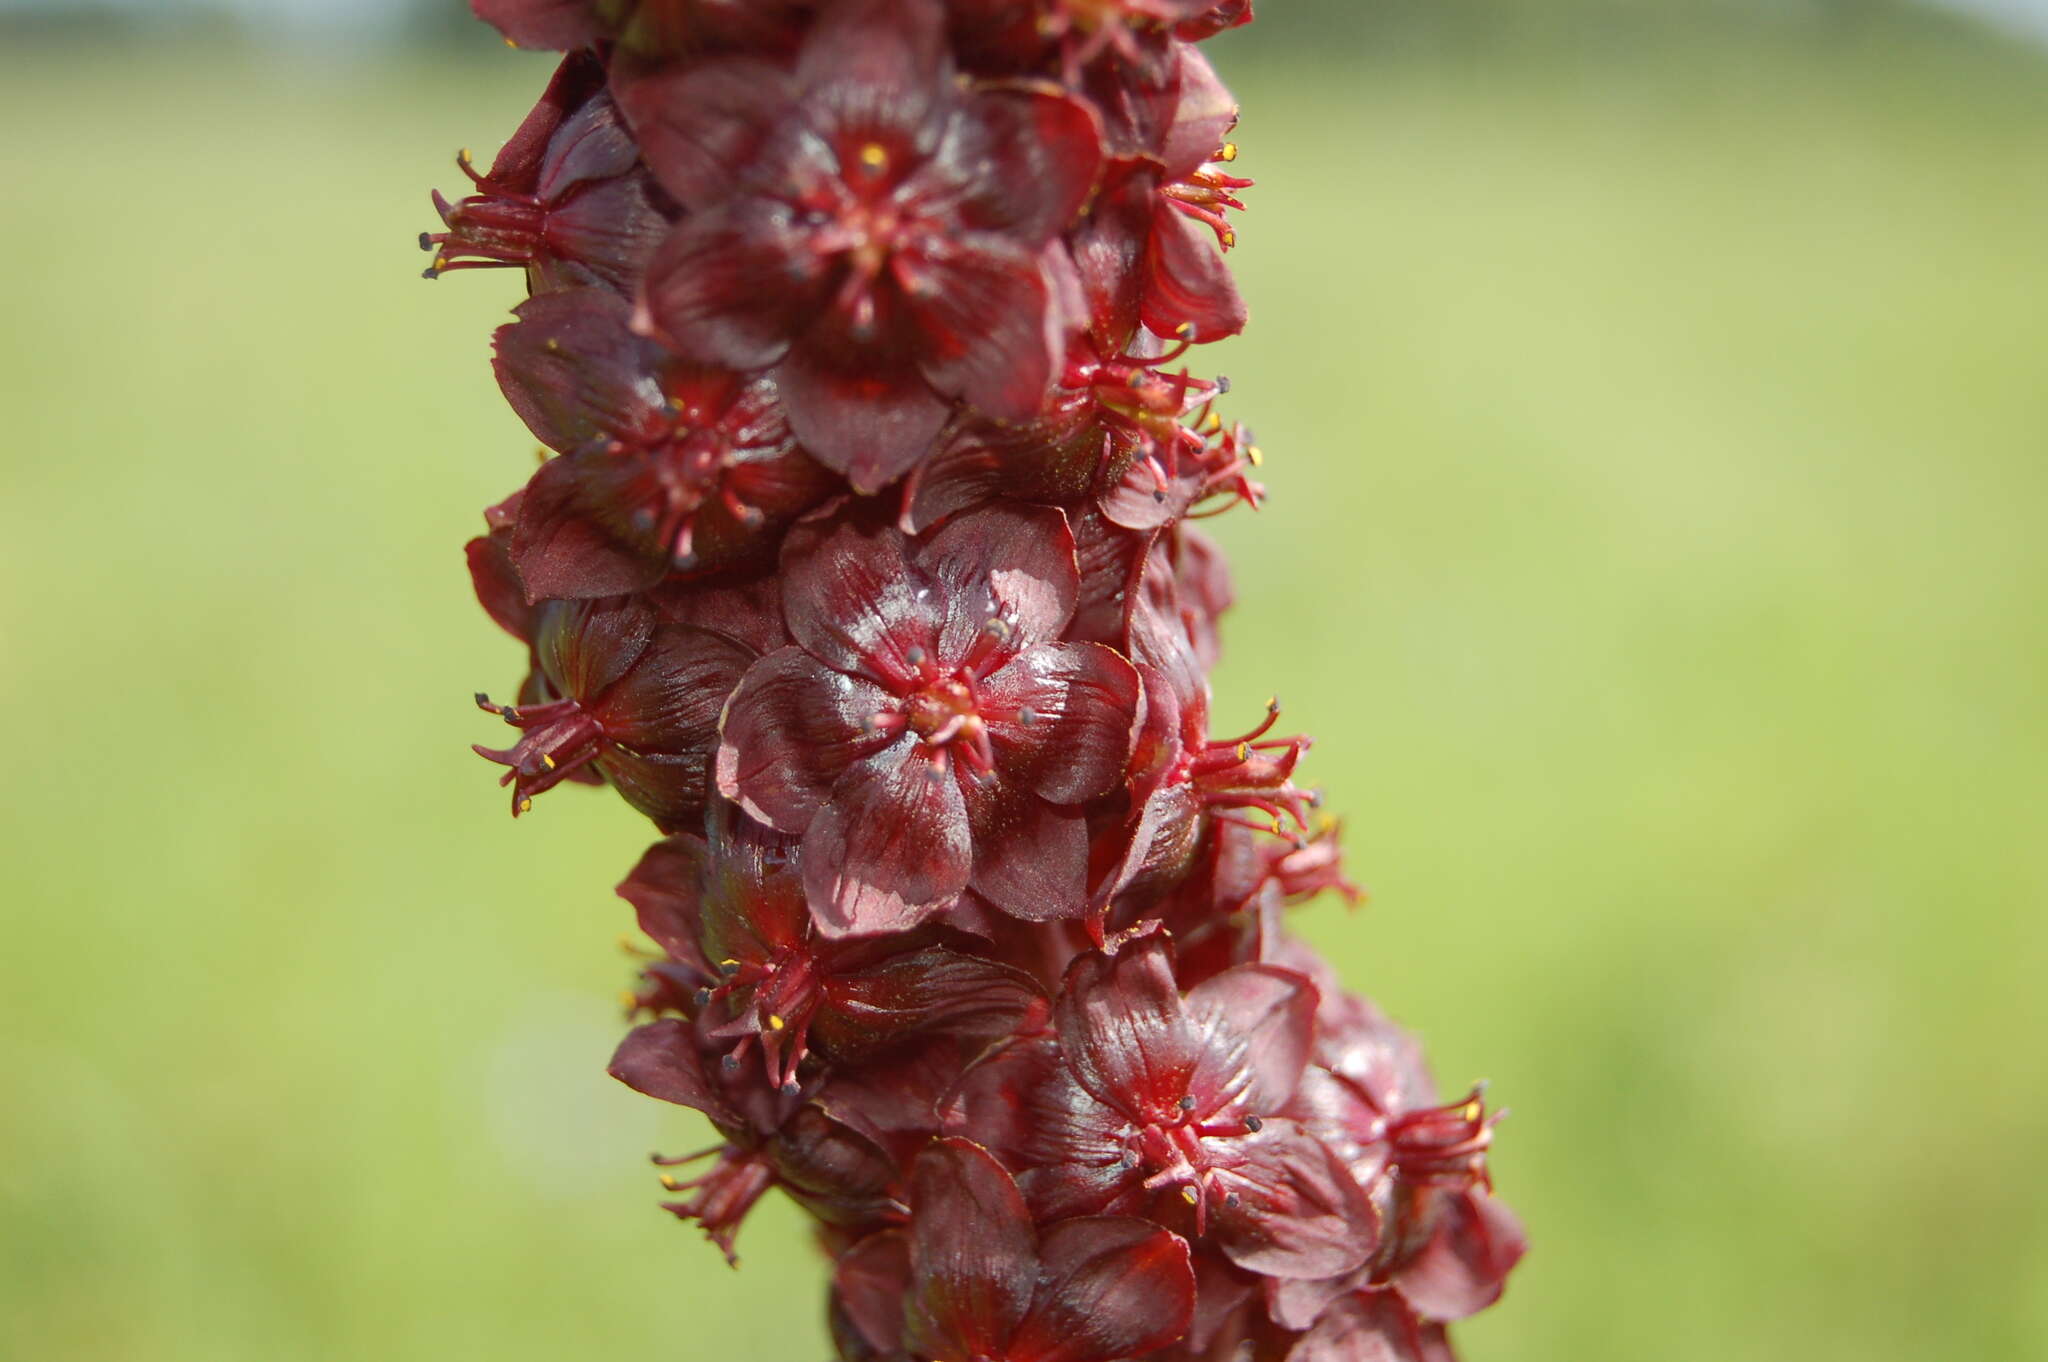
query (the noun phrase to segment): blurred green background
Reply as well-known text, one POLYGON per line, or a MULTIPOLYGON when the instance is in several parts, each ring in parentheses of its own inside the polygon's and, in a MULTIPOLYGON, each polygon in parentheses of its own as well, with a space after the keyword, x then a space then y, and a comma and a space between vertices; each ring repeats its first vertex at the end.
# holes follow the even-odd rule
MULTIPOLYGON (((1354 981, 1426 1034, 1446 1085, 1485 1075, 1510 1108, 1495 1168, 1536 1244, 1502 1306, 1460 1332, 1472 1362, 2015 1358, 2048 1356, 2048 1093, 2043 764, 2048 755, 2048 61, 2006 37, 1866 6, 1608 6, 1286 7, 1211 49, 1246 105, 1243 165, 1259 179, 1236 256, 1255 324, 1217 357, 1270 457, 1268 509, 1215 523, 1239 570, 1218 721, 1282 692, 1376 900, 1300 920, 1354 981)), ((428 186, 454 187, 453 147, 495 148, 547 73, 477 30, 407 56, 15 30, 0 35, 0 255, 13 262, 0 319, 0 708, 6 715, 0 979, 0 1358, 88 1360, 722 1358, 817 1362, 820 1268, 779 1204, 748 1223, 739 1274, 658 1210, 647 1150, 689 1148, 700 1132, 608 1080, 626 909, 607 894, 649 834, 601 794, 562 792, 517 826, 469 742, 493 736, 468 694, 514 683, 519 658, 470 601, 459 546, 531 465, 531 442, 492 389, 485 340, 517 292, 507 274, 417 280, 428 186)))

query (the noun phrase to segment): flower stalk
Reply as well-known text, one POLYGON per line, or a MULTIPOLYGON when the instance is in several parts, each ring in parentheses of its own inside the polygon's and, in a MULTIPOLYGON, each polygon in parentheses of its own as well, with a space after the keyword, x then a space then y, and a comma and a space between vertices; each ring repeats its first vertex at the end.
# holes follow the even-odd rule
POLYGON ((1230 578, 1196 520, 1263 500, 1257 444, 1217 409, 1228 383, 1198 374, 1200 347, 1241 331, 1246 310, 1225 261, 1245 205, 1233 103, 1198 44, 1251 18, 1250 0, 473 0, 512 45, 562 51, 555 78, 487 171, 463 154, 464 197, 436 197, 428 274, 518 268, 528 293, 494 339, 497 380, 548 456, 467 548, 478 599, 527 654, 516 696, 476 703, 517 731, 509 746, 478 745, 525 814, 563 783, 609 786, 660 835, 618 890, 656 950, 643 958, 611 1073, 641 1093, 703 1113, 719 1143, 657 1164, 669 1209, 731 1256, 748 1209, 777 1190, 813 1214, 832 1265, 828 1312, 844 1362, 1444 1362, 1447 1325, 1493 1303, 1524 1242, 1487 1169, 1495 1122, 1479 1094, 1442 1101, 1414 1043, 1286 930, 1285 910, 1323 893, 1358 899, 1276 700, 1256 723, 1211 723, 1209 680, 1230 578))

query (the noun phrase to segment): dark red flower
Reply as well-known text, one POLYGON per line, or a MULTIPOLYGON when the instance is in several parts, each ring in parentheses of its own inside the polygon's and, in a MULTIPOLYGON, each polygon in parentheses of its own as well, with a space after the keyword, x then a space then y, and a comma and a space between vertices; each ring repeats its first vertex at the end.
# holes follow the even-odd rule
POLYGON ((1142 154, 1118 159, 1106 171, 1103 187, 1071 244, 1097 333, 1111 346, 1124 346, 1140 322, 1155 335, 1206 343, 1239 333, 1246 323, 1246 309, 1221 254, 1236 243, 1235 231, 1223 214, 1244 208, 1236 195, 1252 183, 1223 169, 1238 153, 1227 137, 1237 120, 1237 106, 1204 57, 1190 47, 1179 47, 1170 86, 1172 114, 1142 154))
POLYGON ((506 397, 536 436, 562 456, 544 463, 525 491, 510 552, 530 596, 568 598, 616 594, 653 586, 671 572, 695 576, 773 555, 782 526, 827 496, 835 480, 797 447, 783 418, 773 380, 681 363, 628 328, 629 305, 614 292, 592 286, 530 298, 497 334, 495 368, 506 397))
POLYGON ((867 1230, 899 1217, 896 1162, 868 1137, 829 1116, 810 1094, 767 1088, 741 1074, 739 1065, 706 1062, 720 1043, 689 1022, 669 1017, 634 1029, 621 1043, 608 1068, 613 1077, 647 1095, 703 1112, 726 1143, 679 1159, 654 1156, 655 1165, 667 1169, 714 1158, 710 1171, 688 1180, 662 1173, 665 1188, 696 1193, 685 1201, 664 1204, 678 1218, 696 1221, 731 1260, 739 1223, 763 1193, 777 1185, 825 1223, 867 1230))
POLYGON ((1213 1242, 1236 1266, 1272 1276, 1317 1280, 1352 1271, 1369 1258, 1379 1240, 1375 1211, 1335 1155, 1286 1113, 1312 1046, 1317 990, 1298 973, 1259 963, 1232 968, 1181 995, 1169 940, 1157 931, 1126 942, 1114 955, 1091 951, 1073 962, 1055 1006, 1057 1065, 1045 1068, 1046 1042, 1025 1042, 1022 1057, 996 1058, 964 1084, 958 1110, 966 1128, 1004 1131, 1003 1153, 1023 1170, 1019 1179, 1036 1213, 1049 1218, 1105 1212, 1173 1216, 1213 1242), (989 1108, 1009 1104, 1015 1117, 989 1108))
POLYGON ((535 643, 540 691, 532 701, 501 707, 479 694, 477 704, 522 731, 521 739, 508 749, 474 748, 481 756, 510 768, 500 782, 511 786, 514 816, 530 809, 533 798, 588 767, 601 775, 633 806, 667 829, 693 824, 703 816, 718 715, 725 698, 755 657, 754 650, 729 635, 668 620, 642 597, 617 597, 594 601, 551 602, 540 608, 535 643))
POLYGON ((705 1037, 733 1044, 727 1058, 741 1061, 748 1049, 759 1049, 771 1085, 794 1089, 801 1064, 814 1049, 828 1061, 852 1061, 911 1035, 937 1029, 957 1038, 996 1038, 1032 1028, 1045 1013, 1045 999, 1028 974, 936 944, 929 933, 837 943, 819 938, 804 899, 796 840, 765 829, 723 800, 714 800, 705 837, 680 833, 651 848, 617 891, 636 907, 639 924, 687 974, 705 1037))
POLYGON ((1292 775, 1310 740, 1304 737, 1267 739, 1280 711, 1277 700, 1269 701, 1266 719, 1242 736, 1218 740, 1208 734, 1209 689, 1195 651, 1188 614, 1180 609, 1172 578, 1154 563, 1148 569, 1132 611, 1129 642, 1145 688, 1146 707, 1130 784, 1135 811, 1114 887, 1124 887, 1147 875, 1177 876, 1185 867, 1208 820, 1235 821, 1291 843, 1307 832, 1317 797, 1294 786, 1292 775), (1262 815, 1271 822, 1250 822, 1246 814, 1262 815))
POLYGON ((802 837, 806 892, 821 930, 834 936, 908 929, 942 912, 969 886, 1004 912, 1035 920, 1079 915, 1085 908, 1087 829, 1077 805, 1117 787, 1129 755, 1138 702, 1137 673, 1106 645, 1058 642, 1074 611, 1079 585, 1073 542, 1062 513, 1051 508, 1001 508, 958 517, 925 542, 847 517, 800 525, 788 538, 782 566, 785 616, 796 645, 770 654, 748 670, 724 717, 716 773, 721 791, 769 825, 802 837))
POLYGON ((1493 1194, 1485 1159, 1497 1118, 1486 1114, 1477 1088, 1455 1103, 1441 1104, 1416 1040, 1360 997, 1333 992, 1321 1011, 1316 1058, 1297 1094, 1294 1114, 1336 1148, 1379 1207, 1388 1232, 1376 1257, 1351 1279, 1321 1284, 1290 1284, 1275 1293, 1271 1307, 1281 1322, 1303 1328, 1337 1296, 1391 1286, 1425 1321, 1452 1322, 1493 1304, 1527 1245, 1518 1220, 1493 1194))
POLYGON ((995 497, 1072 504, 1089 499, 1112 521, 1127 528, 1153 531, 1188 511, 1193 504, 1227 490, 1255 503, 1262 491, 1243 475, 1249 456, 1239 431, 1225 432, 1211 405, 1221 385, 1162 370, 1172 356, 1103 355, 1093 338, 1083 335, 1073 341, 1061 380, 1037 420, 1017 426, 979 420, 960 424, 940 452, 910 475, 903 519, 906 530, 921 531, 952 514, 995 497))
POLYGON ((890 482, 927 453, 957 398, 1000 420, 1034 417, 1054 377, 1067 325, 1057 274, 1067 268, 1056 240, 1093 188, 1101 154, 1095 116, 1084 103, 1048 89, 963 90, 952 78, 936 0, 842 0, 818 19, 790 72, 764 62, 724 61, 667 69, 627 85, 622 96, 657 176, 691 210, 652 261, 644 298, 649 321, 680 354, 744 371, 773 367, 793 426, 807 448, 866 493, 890 482))
POLYGON ((843 1255, 835 1275, 836 1301, 859 1338, 879 1356, 931 1362, 1119 1362, 1157 1351, 1184 1335, 1193 1313, 1195 1286, 1186 1243, 1157 1225, 1126 1217, 1088 1217, 1037 1229, 1009 1173, 982 1148, 964 1139, 940 1140, 918 1158, 911 1175, 909 1228, 872 1236, 843 1255))
POLYGON ((448 230, 421 234, 421 246, 435 254, 425 273, 431 279, 454 270, 494 267, 523 267, 535 292, 591 281, 629 291, 669 224, 658 189, 639 163, 639 152, 603 85, 603 69, 585 55, 567 57, 545 94, 485 174, 478 174, 465 150, 457 163, 477 192, 455 203, 436 192, 432 201, 448 230))

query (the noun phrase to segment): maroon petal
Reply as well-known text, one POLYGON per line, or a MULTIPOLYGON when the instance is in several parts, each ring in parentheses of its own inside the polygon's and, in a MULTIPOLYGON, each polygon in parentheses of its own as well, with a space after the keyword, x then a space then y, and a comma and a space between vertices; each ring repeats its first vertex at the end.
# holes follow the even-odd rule
POLYGON ((550 680, 567 696, 587 701, 599 698, 640 662, 654 638, 658 621, 653 609, 639 597, 555 603, 543 610, 536 651, 550 680))
POLYGON ((1185 1020, 1181 995, 1173 973, 1171 945, 1156 933, 1125 945, 1115 956, 1094 952, 1080 956, 1069 969, 1054 1012, 1065 1059, 1074 1077, 1093 1097, 1141 1122, 1175 1120, 1195 1064, 1197 1037, 1185 1020))
POLYGON ((714 768, 718 789, 757 819, 786 832, 803 833, 849 765, 889 744, 890 737, 873 733, 868 721, 889 698, 871 683, 824 666, 798 646, 779 649, 751 666, 726 704, 714 768))
POLYGON ((915 252, 899 251, 892 263, 920 343, 918 367, 939 393, 959 397, 994 419, 1016 422, 1030 421, 1044 405, 1060 356, 1044 322, 1051 300, 1036 252, 1003 237, 988 233, 967 233, 955 238, 929 238, 915 252))
POLYGON ((919 1157, 910 1177, 912 1302, 907 1318, 908 1344, 921 1357, 951 1359, 1007 1356, 1008 1345, 1031 1305, 1037 1274, 1032 1221, 1009 1173, 982 1148, 966 1140, 948 1138, 937 1141, 919 1157))
POLYGON ((932 450, 952 410, 952 402, 939 395, 916 369, 870 353, 839 358, 822 345, 799 344, 775 373, 790 424, 798 439, 821 463, 845 475, 859 493, 870 495, 905 474, 932 450))
POLYGON ((551 139, 534 189, 537 197, 552 203, 580 184, 624 176, 639 162, 639 149, 609 94, 600 91, 566 119, 551 139))
POLYGON ((1435 1362, 1437 1355, 1415 1318, 1403 1308, 1392 1291, 1360 1291, 1336 1302, 1287 1354, 1284 1362, 1435 1362))
POLYGON ((609 1066, 609 1074, 645 1095, 700 1111, 718 1123, 728 1125, 742 1124, 743 1118, 725 1100, 704 1069, 689 1024, 672 1017, 636 1028, 622 1041, 609 1066))
POLYGON ((799 525, 787 536, 782 553, 785 614, 792 637, 816 658, 838 670, 858 674, 899 693, 914 684, 919 669, 909 658, 914 649, 931 656, 937 646, 941 603, 932 599, 926 583, 910 564, 903 535, 892 527, 841 518, 799 525))
POLYGON ((633 593, 655 585, 665 576, 666 566, 660 558, 639 554, 589 515, 582 499, 588 487, 587 472, 575 458, 564 455, 544 463, 527 486, 509 550, 527 590, 537 598, 577 599, 633 593))
POLYGON ((1064 514, 1054 507, 1004 506, 954 518, 919 549, 917 566, 942 587, 948 614, 940 654, 952 660, 964 656, 972 639, 990 618, 1001 617, 1010 626, 1009 651, 1058 638, 1072 616, 1080 585, 1073 540, 1064 514))
POLYGON ((619 82, 619 102, 637 134, 647 164, 664 187, 686 208, 697 208, 721 200, 735 190, 742 172, 785 115, 795 87, 786 72, 768 62, 746 59, 727 59, 692 65, 660 65, 649 68, 630 67, 619 82))
POLYGON ((1160 335, 1176 335, 1184 324, 1192 328, 1189 338, 1200 344, 1239 334, 1247 322, 1248 312, 1211 230, 1163 202, 1154 213, 1149 236, 1141 317, 1147 328, 1160 335))
POLYGON ((499 30, 511 44, 521 48, 565 51, 587 46, 597 41, 601 35, 591 11, 589 0, 470 0, 475 14, 499 30))
POLYGON ((972 859, 972 844, 958 782, 913 752, 914 742, 907 738, 899 745, 851 768, 806 830, 802 850, 806 895, 821 933, 833 937, 907 930, 943 911, 967 885, 972 859))
POLYGON ((1276 1112, 1290 1100, 1299 1084, 1313 1047, 1319 994, 1311 982, 1293 971, 1266 964, 1246 964, 1229 969, 1191 990, 1184 999, 1187 1015, 1209 1038, 1201 1048, 1195 1087, 1230 1091, 1245 1110, 1261 1115, 1276 1112))
POLYGON ((890 1230, 869 1236, 841 1255, 834 1272, 834 1285, 839 1307, 870 1348, 883 1355, 900 1354, 903 1345, 904 1303, 910 1287, 911 1271, 908 1235, 902 1230, 890 1230))
POLYGON ((975 892, 1012 917, 1038 922, 1081 917, 1088 910, 1087 883, 1088 840, 1086 819, 1077 811, 1056 807, 1028 793, 1006 799, 969 796, 969 818, 973 830, 974 860, 971 884, 975 892))
POLYGON ((649 264, 644 302, 650 320, 671 347, 684 357, 743 370, 762 369, 782 359, 792 338, 818 306, 830 276, 789 206, 770 199, 742 198, 685 219, 664 242, 649 264))
POLYGON ((1368 1259, 1378 1243, 1378 1220, 1369 1202, 1336 1156, 1290 1121, 1268 1118, 1258 1132, 1226 1142, 1229 1166, 1219 1171, 1208 1207, 1212 1234, 1227 1257, 1241 1268, 1275 1277, 1322 1279, 1354 1271, 1368 1259))
POLYGON ((1238 121, 1238 103, 1216 74, 1206 57, 1192 47, 1176 46, 1176 101, 1173 122, 1165 137, 1160 156, 1168 179, 1183 179, 1217 154, 1238 121))
POLYGON ((1043 1016, 1045 997, 1028 975, 1010 966, 936 947, 892 957, 879 965, 835 975, 823 985, 824 1003, 812 1021, 811 1037, 837 1060, 851 1058, 918 1031, 939 1027, 956 1036, 993 1037, 1012 1035, 1027 1016, 1043 1016))
POLYGON ((533 611, 508 553, 509 534, 500 532, 473 538, 465 546, 465 554, 475 594, 489 617, 511 636, 523 643, 533 643, 533 611))
POLYGON ((1077 804, 1109 792, 1123 780, 1134 745, 1142 689, 1135 668, 1112 649, 1101 644, 1067 643, 1030 647, 982 683, 979 710, 988 723, 997 761, 1006 781, 1022 781, 1046 800, 1061 804, 1077 804))
POLYGON ((1109 183, 1070 238, 1072 258, 1083 287, 1091 330, 1101 345, 1113 352, 1127 344, 1139 325, 1143 259, 1156 209, 1157 173, 1146 163, 1136 169, 1112 170, 1109 183))
MULTIPOLYGON (((1033 90, 1001 90, 983 94, 971 103, 969 117, 985 130, 986 145, 975 168, 983 190, 964 207, 964 219, 971 228, 1000 232, 1035 246, 1052 239, 1073 221, 1096 184, 1102 165, 1101 125, 1087 103, 1067 95, 1033 90)), ((981 142, 984 138, 950 135, 933 159, 948 160, 948 144, 981 142)))
POLYGON ((674 959, 688 962, 710 973, 697 945, 707 847, 702 836, 680 834, 652 845, 642 856, 628 877, 616 887, 617 894, 633 905, 640 930, 674 959))
POLYGON ((660 351, 629 330, 630 306, 610 289, 589 286, 533 296, 515 310, 516 321, 499 328, 493 339, 493 367, 506 399, 538 440, 559 452, 572 453, 614 434, 634 430, 664 406, 661 392, 653 377, 660 351))
POLYGON ((865 1134, 831 1117, 815 1104, 805 1104, 777 1131, 775 1139, 767 1146, 779 1183, 806 1209, 826 1223, 853 1226, 872 1225, 878 1217, 895 1211, 887 1192, 898 1175, 897 1164, 883 1148, 865 1134))
POLYGON ((1395 1274, 1394 1280, 1401 1293, 1424 1318, 1446 1322, 1465 1318, 1493 1304, 1502 1294, 1506 1276, 1527 1250, 1526 1239, 1520 1222, 1506 1206, 1484 1190, 1474 1189, 1446 1198, 1435 1232, 1419 1254, 1395 1274))
POLYGON ((807 92, 806 103, 860 111, 895 126, 914 126, 923 121, 936 94, 949 85, 943 9, 937 0, 838 0, 816 22, 798 56, 797 81, 807 92))
POLYGON ((1195 1283, 1187 1244, 1177 1236, 1146 1221, 1125 1217, 1098 1217, 1065 1221, 1045 1233, 1040 1248, 1041 1280, 1030 1311, 1007 1354, 1018 1362, 1102 1362, 1139 1356, 1166 1346, 1186 1334, 1194 1309, 1195 1283))

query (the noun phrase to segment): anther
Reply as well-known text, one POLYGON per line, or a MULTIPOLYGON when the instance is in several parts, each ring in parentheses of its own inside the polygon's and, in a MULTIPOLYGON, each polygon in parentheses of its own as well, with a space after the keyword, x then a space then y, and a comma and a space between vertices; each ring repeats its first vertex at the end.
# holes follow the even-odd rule
POLYGON ((430 232, 422 231, 419 235, 418 240, 420 248, 423 252, 430 252, 434 250, 434 243, 430 232))
POLYGON ((776 1014, 769 1014, 767 1020, 772 1030, 780 1032, 786 1028, 787 1024, 784 1018, 776 1014))
POLYGON ((1026 727, 1034 725, 1038 720, 1039 716, 1037 711, 1032 706, 1023 706, 1018 711, 1017 718, 1020 725, 1026 727))
POLYGON ((1247 1130, 1252 1133, 1259 1133, 1263 1128, 1263 1119, 1255 1115, 1245 1117, 1245 1125, 1247 1130))
POLYGON ((888 154, 885 148, 877 142, 871 141, 862 146, 858 154, 861 163, 872 170, 880 171, 888 162, 888 154))
POLYGON ((1181 1190, 1182 1199, 1191 1206, 1199 1204, 1200 1196, 1197 1190, 1193 1186, 1184 1185, 1181 1190))
POLYGON ((1178 1105, 1180 1110, 1184 1112, 1190 1112, 1194 1110, 1197 1104, 1195 1098, 1191 1095, 1185 1095, 1179 1099, 1178 1105))
POLYGON ((1235 162, 1239 153, 1238 145, 1233 142, 1226 142, 1220 149, 1215 159, 1225 163, 1235 162))
POLYGON ((672 1192, 682 1190, 682 1184, 669 1173, 661 1173, 658 1180, 664 1189, 672 1192))

